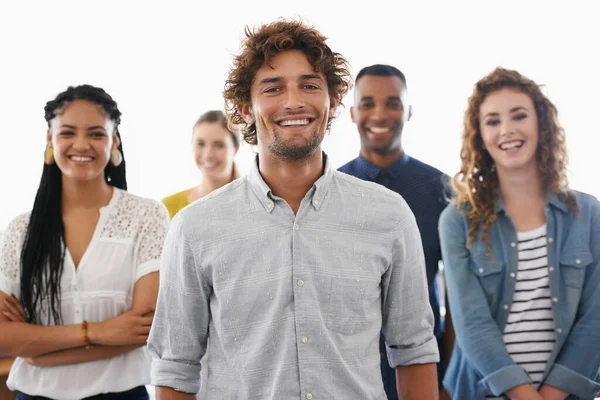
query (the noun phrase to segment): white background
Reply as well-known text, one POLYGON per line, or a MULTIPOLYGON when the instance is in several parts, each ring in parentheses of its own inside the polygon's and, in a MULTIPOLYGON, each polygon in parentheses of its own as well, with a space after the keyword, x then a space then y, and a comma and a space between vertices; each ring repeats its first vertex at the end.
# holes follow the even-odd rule
MULTIPOLYGON (((103 87, 116 99, 123 114, 121 129, 127 163, 129 188, 132 193, 157 199, 199 183, 201 178, 193 163, 190 148, 191 127, 198 116, 206 110, 223 108, 221 93, 232 55, 236 53, 246 24, 252 26, 280 17, 299 18, 319 28, 329 39, 330 46, 349 60, 355 75, 363 66, 387 62, 406 73, 415 119, 405 128, 404 147, 409 154, 453 175, 459 166, 459 139, 466 103, 475 82, 498 65, 512 68, 547 86, 546 92, 559 109, 559 117, 566 130, 570 159, 569 177, 573 188, 600 196, 598 158, 599 70, 600 26, 596 2, 575 2, 519 1, 388 2, 374 1, 226 1, 162 2, 114 0, 71 1, 0 2, 0 232, 12 217, 31 208, 41 173, 46 129, 42 107, 69 85, 87 83, 103 87)), ((323 145, 337 168, 358 154, 359 136, 349 117, 352 95, 323 145)), ((237 161, 244 173, 253 154, 250 146, 243 146, 237 161)))

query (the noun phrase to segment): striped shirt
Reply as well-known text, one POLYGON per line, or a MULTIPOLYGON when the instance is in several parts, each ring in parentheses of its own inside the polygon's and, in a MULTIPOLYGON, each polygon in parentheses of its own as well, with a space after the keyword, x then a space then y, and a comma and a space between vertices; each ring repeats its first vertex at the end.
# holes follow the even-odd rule
MULTIPOLYGON (((518 267, 516 275, 516 282, 513 300, 503 336, 504 343, 508 352, 515 363, 523 368, 529 375, 534 386, 538 388, 546 369, 547 363, 554 348, 556 340, 555 328, 550 291, 547 252, 546 225, 532 231, 518 233, 518 267)), ((503 397, 488 396, 487 399, 502 399, 503 397)))

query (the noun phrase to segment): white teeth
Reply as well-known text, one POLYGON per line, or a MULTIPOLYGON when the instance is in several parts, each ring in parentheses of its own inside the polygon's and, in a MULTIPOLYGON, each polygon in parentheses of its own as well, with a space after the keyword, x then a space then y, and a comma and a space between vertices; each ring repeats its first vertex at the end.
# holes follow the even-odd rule
POLYGON ((370 131, 377 134, 381 133, 385 133, 389 132, 389 128, 381 127, 372 127, 368 129, 370 130, 370 131))
POLYGON ((499 147, 503 150, 509 150, 515 148, 520 147, 524 144, 523 143, 522 141, 514 141, 510 142, 504 143, 499 147))
POLYGON ((289 120, 281 121, 279 124, 282 126, 298 126, 305 125, 309 124, 310 121, 307 119, 303 119, 299 120, 289 120))
POLYGON ((92 161, 93 159, 92 157, 82 156, 70 156, 70 158, 71 160, 81 162, 92 161))

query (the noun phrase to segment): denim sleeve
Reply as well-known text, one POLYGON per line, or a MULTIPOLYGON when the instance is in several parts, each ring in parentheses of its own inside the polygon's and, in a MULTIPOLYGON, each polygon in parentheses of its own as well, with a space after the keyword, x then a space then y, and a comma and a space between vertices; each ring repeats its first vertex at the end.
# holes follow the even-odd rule
POLYGON ((415 218, 405 201, 401 200, 400 214, 398 217, 399 225, 395 232, 392 243, 391 265, 383 276, 382 283, 383 311, 383 331, 386 341, 388 361, 392 368, 402 365, 437 363, 439 359, 439 352, 436 339, 433 332, 434 318, 429 299, 423 250, 421 239, 415 218))
MULTIPOLYGON (((586 267, 584 284, 577 311, 575 321, 561 350, 545 381, 545 383, 581 398, 593 398, 600 389, 600 382, 597 381, 600 367, 600 217, 600 203, 595 199, 591 206, 591 228, 590 247, 592 255, 591 264, 586 267)), ((583 223, 578 220, 573 223, 583 223)))
POLYGON ((492 316, 488 304, 485 292, 471 266, 470 253, 466 246, 468 234, 467 225, 467 220, 459 210, 453 205, 449 205, 441 215, 439 225, 440 239, 445 268, 445 276, 453 324, 456 335, 456 340, 468 361, 479 373, 483 377, 479 383, 494 395, 498 396, 510 389, 521 384, 531 383, 530 379, 524 370, 515 364, 506 350, 500 330, 492 316))
POLYGON ((201 365, 200 361, 206 351, 209 319, 209 299, 211 290, 198 267, 193 250, 192 239, 186 231, 183 214, 179 213, 173 220, 166 238, 161 259, 160 278, 160 286, 155 315, 148 342, 148 349, 153 358, 151 370, 151 385, 169 387, 178 391, 188 393, 197 393, 200 389, 201 365))

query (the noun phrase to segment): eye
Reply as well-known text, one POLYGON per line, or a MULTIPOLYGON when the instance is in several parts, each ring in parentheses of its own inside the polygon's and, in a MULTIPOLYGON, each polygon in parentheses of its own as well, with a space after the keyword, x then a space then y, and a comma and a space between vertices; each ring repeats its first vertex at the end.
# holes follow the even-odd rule
POLYGON ((220 149, 225 147, 224 143, 215 143, 215 147, 220 149))
POLYGON ((395 109, 402 109, 402 105, 401 102, 397 101, 390 101, 392 102, 388 102, 387 106, 390 108, 395 109))
POLYGON ((319 88, 319 87, 313 84, 306 84, 302 87, 305 89, 312 90, 318 90, 319 88))
POLYGON ((501 122, 497 119, 488 119, 485 124, 488 126, 496 126, 501 122))
POLYGON ((91 132, 90 135, 91 136, 95 138, 102 138, 106 136, 105 132, 97 131, 95 132, 91 132))
POLYGON ((364 102, 359 104, 359 109, 368 109, 373 107, 374 105, 374 103, 370 102, 364 102))
POLYGON ((281 90, 280 89, 279 87, 273 87, 265 89, 264 93, 276 93, 281 90))
POLYGON ((196 143, 197 147, 204 147, 204 142, 198 142, 196 143))
POLYGON ((515 120, 522 120, 528 117, 528 115, 524 113, 518 113, 520 114, 516 114, 514 117, 515 120))
POLYGON ((58 135, 65 136, 73 136, 75 133, 72 131, 62 131, 58 133, 60 134, 58 135))

